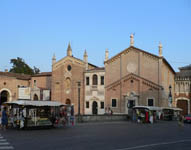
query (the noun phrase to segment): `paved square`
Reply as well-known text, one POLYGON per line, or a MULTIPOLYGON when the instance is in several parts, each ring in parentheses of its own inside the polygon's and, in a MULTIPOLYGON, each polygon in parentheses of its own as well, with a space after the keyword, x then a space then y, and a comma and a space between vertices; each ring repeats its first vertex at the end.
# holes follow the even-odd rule
POLYGON ((52 129, 36 130, 15 130, 11 129, 6 131, 1 131, 1 135, 8 140, 11 145, 17 150, 45 150, 64 150, 62 149, 71 150, 85 150, 83 149, 92 150, 154 150, 168 149, 171 150, 186 150, 190 149, 191 145, 191 124, 187 124, 183 127, 179 127, 177 122, 167 122, 164 121, 153 124, 138 124, 130 122, 117 122, 95 123, 89 123, 79 124, 73 127, 68 127, 52 129))

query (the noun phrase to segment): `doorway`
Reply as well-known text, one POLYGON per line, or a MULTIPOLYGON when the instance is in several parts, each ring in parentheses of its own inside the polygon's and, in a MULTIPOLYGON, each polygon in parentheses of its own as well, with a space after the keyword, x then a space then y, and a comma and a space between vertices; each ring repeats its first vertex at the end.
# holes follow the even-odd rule
POLYGON ((183 110, 182 113, 183 115, 187 115, 188 113, 188 101, 186 100, 180 99, 182 100, 178 100, 177 103, 177 107, 182 109, 183 110))
POLYGON ((125 113, 129 115, 131 115, 133 113, 133 109, 132 109, 135 105, 135 100, 131 100, 127 99, 126 102, 125 107, 126 107, 125 109, 125 113))
POLYGON ((33 98, 33 100, 38 100, 38 97, 36 93, 33 98))
POLYGON ((71 105, 71 100, 70 99, 66 99, 66 103, 67 105, 71 105))
POLYGON ((4 90, 0 93, 0 105, 3 105, 1 104, 8 101, 10 96, 8 91, 4 90))
POLYGON ((92 106, 92 113, 93 115, 97 115, 98 111, 97 102, 95 101, 93 101, 92 106))

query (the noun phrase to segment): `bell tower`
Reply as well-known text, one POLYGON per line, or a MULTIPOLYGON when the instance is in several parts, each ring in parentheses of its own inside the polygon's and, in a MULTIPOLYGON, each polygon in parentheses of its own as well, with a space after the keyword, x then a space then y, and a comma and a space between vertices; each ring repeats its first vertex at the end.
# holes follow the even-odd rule
POLYGON ((70 42, 69 42, 67 50, 67 56, 72 56, 72 49, 70 45, 70 42))

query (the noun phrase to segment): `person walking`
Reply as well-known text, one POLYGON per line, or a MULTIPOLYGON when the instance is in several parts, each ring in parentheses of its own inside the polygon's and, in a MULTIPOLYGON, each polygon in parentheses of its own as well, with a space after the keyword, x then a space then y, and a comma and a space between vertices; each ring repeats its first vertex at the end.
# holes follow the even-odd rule
POLYGON ((184 117, 181 113, 179 116, 178 125, 182 127, 184 126, 184 117))
POLYGON ((2 126, 3 130, 6 130, 8 123, 8 117, 6 109, 6 107, 4 107, 2 114, 2 126))

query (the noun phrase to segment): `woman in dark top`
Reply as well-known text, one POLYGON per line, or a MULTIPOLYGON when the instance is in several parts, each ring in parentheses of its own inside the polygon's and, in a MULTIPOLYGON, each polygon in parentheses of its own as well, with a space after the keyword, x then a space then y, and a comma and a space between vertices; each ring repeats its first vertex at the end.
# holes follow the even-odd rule
POLYGON ((2 114, 2 126, 4 130, 6 130, 8 123, 8 118, 6 110, 6 107, 4 107, 2 114))

